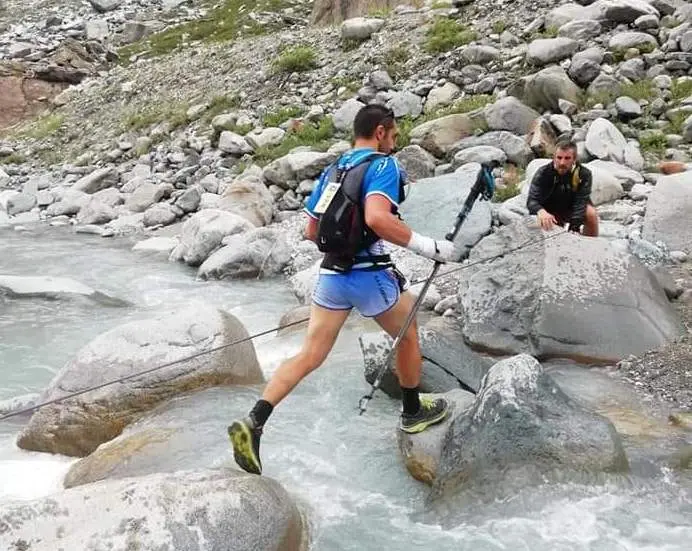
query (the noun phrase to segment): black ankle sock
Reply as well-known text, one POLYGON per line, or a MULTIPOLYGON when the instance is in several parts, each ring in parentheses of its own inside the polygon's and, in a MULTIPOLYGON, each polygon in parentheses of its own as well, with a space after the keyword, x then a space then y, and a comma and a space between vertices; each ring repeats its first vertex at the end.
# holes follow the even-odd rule
POLYGON ((250 412, 250 416, 256 424, 256 427, 262 427, 266 422, 273 410, 273 405, 265 400, 261 399, 258 400, 253 408, 250 412))
POLYGON ((403 403, 403 413, 406 415, 413 415, 419 412, 420 406, 419 395, 419 391, 418 387, 413 388, 409 388, 401 387, 402 389, 403 395, 402 399, 403 403))

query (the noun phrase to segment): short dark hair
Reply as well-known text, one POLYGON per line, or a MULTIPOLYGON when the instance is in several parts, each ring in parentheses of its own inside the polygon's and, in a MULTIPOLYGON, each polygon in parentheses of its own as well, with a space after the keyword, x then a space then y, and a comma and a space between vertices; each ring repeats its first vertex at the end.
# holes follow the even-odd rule
POLYGON ((384 106, 377 104, 370 104, 361 108, 356 115, 353 125, 354 138, 372 138, 378 126, 382 125, 385 129, 389 130, 394 126, 395 118, 392 110, 384 106))
POLYGON ((571 149, 573 152, 576 159, 578 153, 578 149, 576 143, 569 137, 560 137, 556 142, 555 146, 555 150, 571 149))

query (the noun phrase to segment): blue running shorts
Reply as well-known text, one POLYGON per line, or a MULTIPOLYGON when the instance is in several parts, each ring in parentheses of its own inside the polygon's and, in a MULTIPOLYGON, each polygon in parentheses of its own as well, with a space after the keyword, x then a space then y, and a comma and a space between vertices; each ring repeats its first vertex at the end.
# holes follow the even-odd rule
POLYGON ((353 270, 346 273, 330 274, 320 273, 312 297, 314 303, 321 307, 332 310, 349 310, 355 307, 363 317, 375 317, 387 311, 398 302, 400 294, 399 281, 389 269, 375 271, 353 270))

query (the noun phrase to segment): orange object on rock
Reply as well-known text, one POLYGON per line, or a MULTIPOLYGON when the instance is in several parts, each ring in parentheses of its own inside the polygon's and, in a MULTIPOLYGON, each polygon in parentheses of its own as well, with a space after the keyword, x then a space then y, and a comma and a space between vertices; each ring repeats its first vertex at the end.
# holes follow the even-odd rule
POLYGON ((658 166, 659 170, 664 174, 674 174, 684 172, 687 170, 687 164, 679 161, 661 161, 658 166))

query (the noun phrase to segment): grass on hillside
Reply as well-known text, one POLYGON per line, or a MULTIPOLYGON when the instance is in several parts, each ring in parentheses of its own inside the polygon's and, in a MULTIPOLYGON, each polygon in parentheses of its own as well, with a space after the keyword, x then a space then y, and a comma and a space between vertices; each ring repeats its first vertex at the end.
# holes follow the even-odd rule
POLYGON ((273 61, 272 66, 276 73, 282 73, 305 72, 317 68, 317 55, 315 50, 310 46, 301 45, 287 48, 283 50, 279 56, 273 61))
POLYGON ((473 30, 469 29, 464 25, 453 19, 439 17, 435 19, 432 25, 427 29, 425 46, 426 50, 431 53, 442 53, 469 43, 477 39, 477 33, 473 30))
POLYGON ((247 16, 252 11, 278 11, 286 6, 285 0, 224 0, 212 7, 204 17, 177 25, 172 26, 146 37, 139 41, 121 48, 118 53, 123 64, 127 64, 133 55, 144 54, 148 57, 155 57, 167 54, 186 44, 197 42, 203 42, 210 43, 231 41, 243 36, 248 36, 265 34, 275 30, 271 25, 261 25, 247 16))
POLYGON ((287 154, 293 149, 300 146, 310 146, 313 150, 324 151, 330 147, 335 134, 335 130, 331 117, 325 117, 316 125, 306 122, 298 129, 287 132, 283 140, 279 145, 273 146, 267 146, 257 149, 254 154, 254 162, 260 166, 263 166, 274 160, 287 154))

